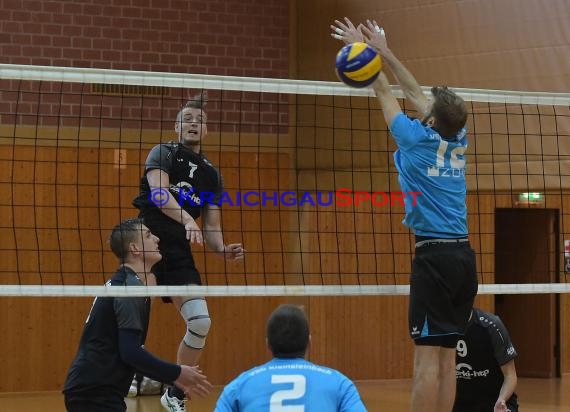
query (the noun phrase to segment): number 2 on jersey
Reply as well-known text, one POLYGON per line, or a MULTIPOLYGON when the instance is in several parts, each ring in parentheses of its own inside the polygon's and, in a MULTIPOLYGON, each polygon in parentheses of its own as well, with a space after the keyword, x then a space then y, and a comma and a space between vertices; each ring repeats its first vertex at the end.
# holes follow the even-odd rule
POLYGON ((271 375, 271 384, 280 384, 287 383, 292 384, 292 388, 288 389, 278 390, 273 393, 270 399, 270 405, 269 412, 305 412, 305 405, 283 405, 283 401, 293 400, 298 399, 304 396, 306 392, 306 378, 302 375, 271 375))

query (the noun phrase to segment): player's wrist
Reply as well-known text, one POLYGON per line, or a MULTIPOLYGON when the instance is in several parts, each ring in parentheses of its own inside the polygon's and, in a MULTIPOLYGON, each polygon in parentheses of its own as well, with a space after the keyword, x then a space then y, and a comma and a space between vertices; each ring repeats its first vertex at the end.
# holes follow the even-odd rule
POLYGON ((183 211, 182 216, 181 222, 183 226, 185 226, 190 223, 195 223, 195 221, 187 212, 183 211))
POLYGON ((177 374, 176 379, 173 380, 172 383, 175 384, 179 383, 181 377, 183 372, 183 368, 181 367, 184 365, 176 365, 178 372, 178 376, 177 374))
POLYGON ((374 47, 377 51, 382 57, 383 61, 391 68, 393 68, 399 61, 393 53, 388 47, 374 47))

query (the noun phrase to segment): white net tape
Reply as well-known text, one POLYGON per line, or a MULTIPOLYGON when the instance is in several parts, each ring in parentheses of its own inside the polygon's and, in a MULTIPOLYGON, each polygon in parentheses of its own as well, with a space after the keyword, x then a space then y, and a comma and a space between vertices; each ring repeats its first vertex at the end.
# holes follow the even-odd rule
MULTIPOLYGON (((94 286, 62 285, 9 285, 0 287, 0 296, 40 296, 44 297, 67 296, 88 297, 99 296, 103 297, 120 296, 205 296, 209 297, 240 296, 246 297, 265 296, 366 296, 389 295, 409 295, 409 285, 304 285, 260 286, 127 286, 94 286)), ((570 284, 560 283, 550 284, 485 284, 479 285, 478 295, 493 294, 554 294, 570 292, 570 284)))
MULTIPOLYGON (((154 72, 101 69, 0 64, 0 79, 50 81, 60 82, 122 84, 149 86, 243 91, 271 93, 347 96, 365 96, 374 97, 372 88, 357 89, 349 87, 339 82, 312 81, 300 80, 224 76, 154 72)), ((565 106, 570 106, 570 93, 549 93, 460 88, 452 88, 467 101, 480 102, 565 106)), ((397 97, 404 97, 398 86, 394 88, 397 97)), ((430 88, 424 86, 424 92, 428 93, 430 88)))

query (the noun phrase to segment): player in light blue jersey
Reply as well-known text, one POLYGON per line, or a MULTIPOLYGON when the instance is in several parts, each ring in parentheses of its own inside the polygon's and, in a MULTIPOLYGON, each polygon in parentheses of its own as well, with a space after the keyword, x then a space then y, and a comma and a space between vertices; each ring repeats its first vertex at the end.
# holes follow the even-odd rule
MULTIPOLYGON (((390 128, 399 148, 394 154, 394 161, 399 174, 399 183, 403 191, 420 191, 414 206, 411 201, 405 202, 406 214, 403 224, 413 229, 417 236, 444 238, 466 238, 468 234, 467 223, 465 166, 464 152, 467 148, 467 139, 464 129, 452 139, 446 139, 426 124, 417 119, 413 120, 401 112, 394 118, 390 128)), ((438 95, 447 94, 448 90, 444 88, 434 88, 433 93, 438 95)))
POLYGON ((311 363, 304 359, 310 340, 308 321, 304 313, 299 307, 292 305, 281 305, 270 315, 267 325, 267 344, 274 357, 271 361, 244 372, 226 386, 217 402, 215 412, 249 412, 289 410, 303 412, 362 412, 366 409, 353 382, 341 373, 333 369, 311 363))
POLYGON ((388 48, 383 29, 373 20, 356 28, 346 17, 344 22, 338 21, 332 27, 332 36, 347 43, 365 41, 382 56, 383 64, 390 69, 408 100, 421 115, 422 120, 409 118, 403 113, 398 101, 393 94, 385 74, 381 72, 373 85, 387 125, 398 146, 394 158, 402 191, 420 192, 415 205, 406 202, 406 212, 404 223, 416 234, 416 253, 413 261, 410 282, 409 321, 410 334, 415 343, 412 412, 451 412, 455 396, 455 347, 459 336, 464 334, 477 290, 475 255, 468 241, 465 174, 467 141, 465 129, 467 110, 463 99, 446 87, 432 87, 431 100, 427 98, 415 78, 388 48))

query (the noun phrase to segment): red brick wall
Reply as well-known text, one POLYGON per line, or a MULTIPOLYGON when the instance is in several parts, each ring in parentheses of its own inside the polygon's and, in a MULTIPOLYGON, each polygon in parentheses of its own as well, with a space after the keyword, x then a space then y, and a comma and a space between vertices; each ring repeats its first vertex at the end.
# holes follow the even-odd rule
POLYGON ((46 0, 0 0, 1 17, 0 34, 1 53, 0 60, 4 63, 120 69, 245 76, 288 77, 289 2, 284 0, 46 0))
MULTIPOLYGON (((289 2, 283 0, 8 0, 0 0, 0 63, 99 68, 257 77, 289 78, 289 2)), ((134 120, 135 124, 150 120, 157 126, 160 121, 170 122, 189 91, 171 90, 165 99, 133 98, 131 103, 123 99, 93 95, 88 87, 73 87, 75 96, 65 95, 60 106, 61 85, 42 85, 41 89, 49 93, 38 93, 40 84, 18 85, 13 82, 2 82, 2 123, 28 123, 32 121, 42 124, 81 124, 85 126, 104 125, 114 127, 106 118, 134 120), (80 118, 63 118, 62 114, 80 113, 78 103, 82 105, 80 118), (17 109, 21 115, 19 121, 13 116, 17 109)), ((286 110, 261 108, 259 95, 232 93, 225 97, 218 92, 212 92, 209 117, 215 128, 230 130, 255 131, 256 127, 247 126, 248 120, 269 122, 282 121, 286 110), (250 101, 249 107, 244 105, 243 100, 250 101), (218 109, 224 112, 217 116, 218 109)), ((270 100, 285 102, 283 98, 274 97, 270 100)))

